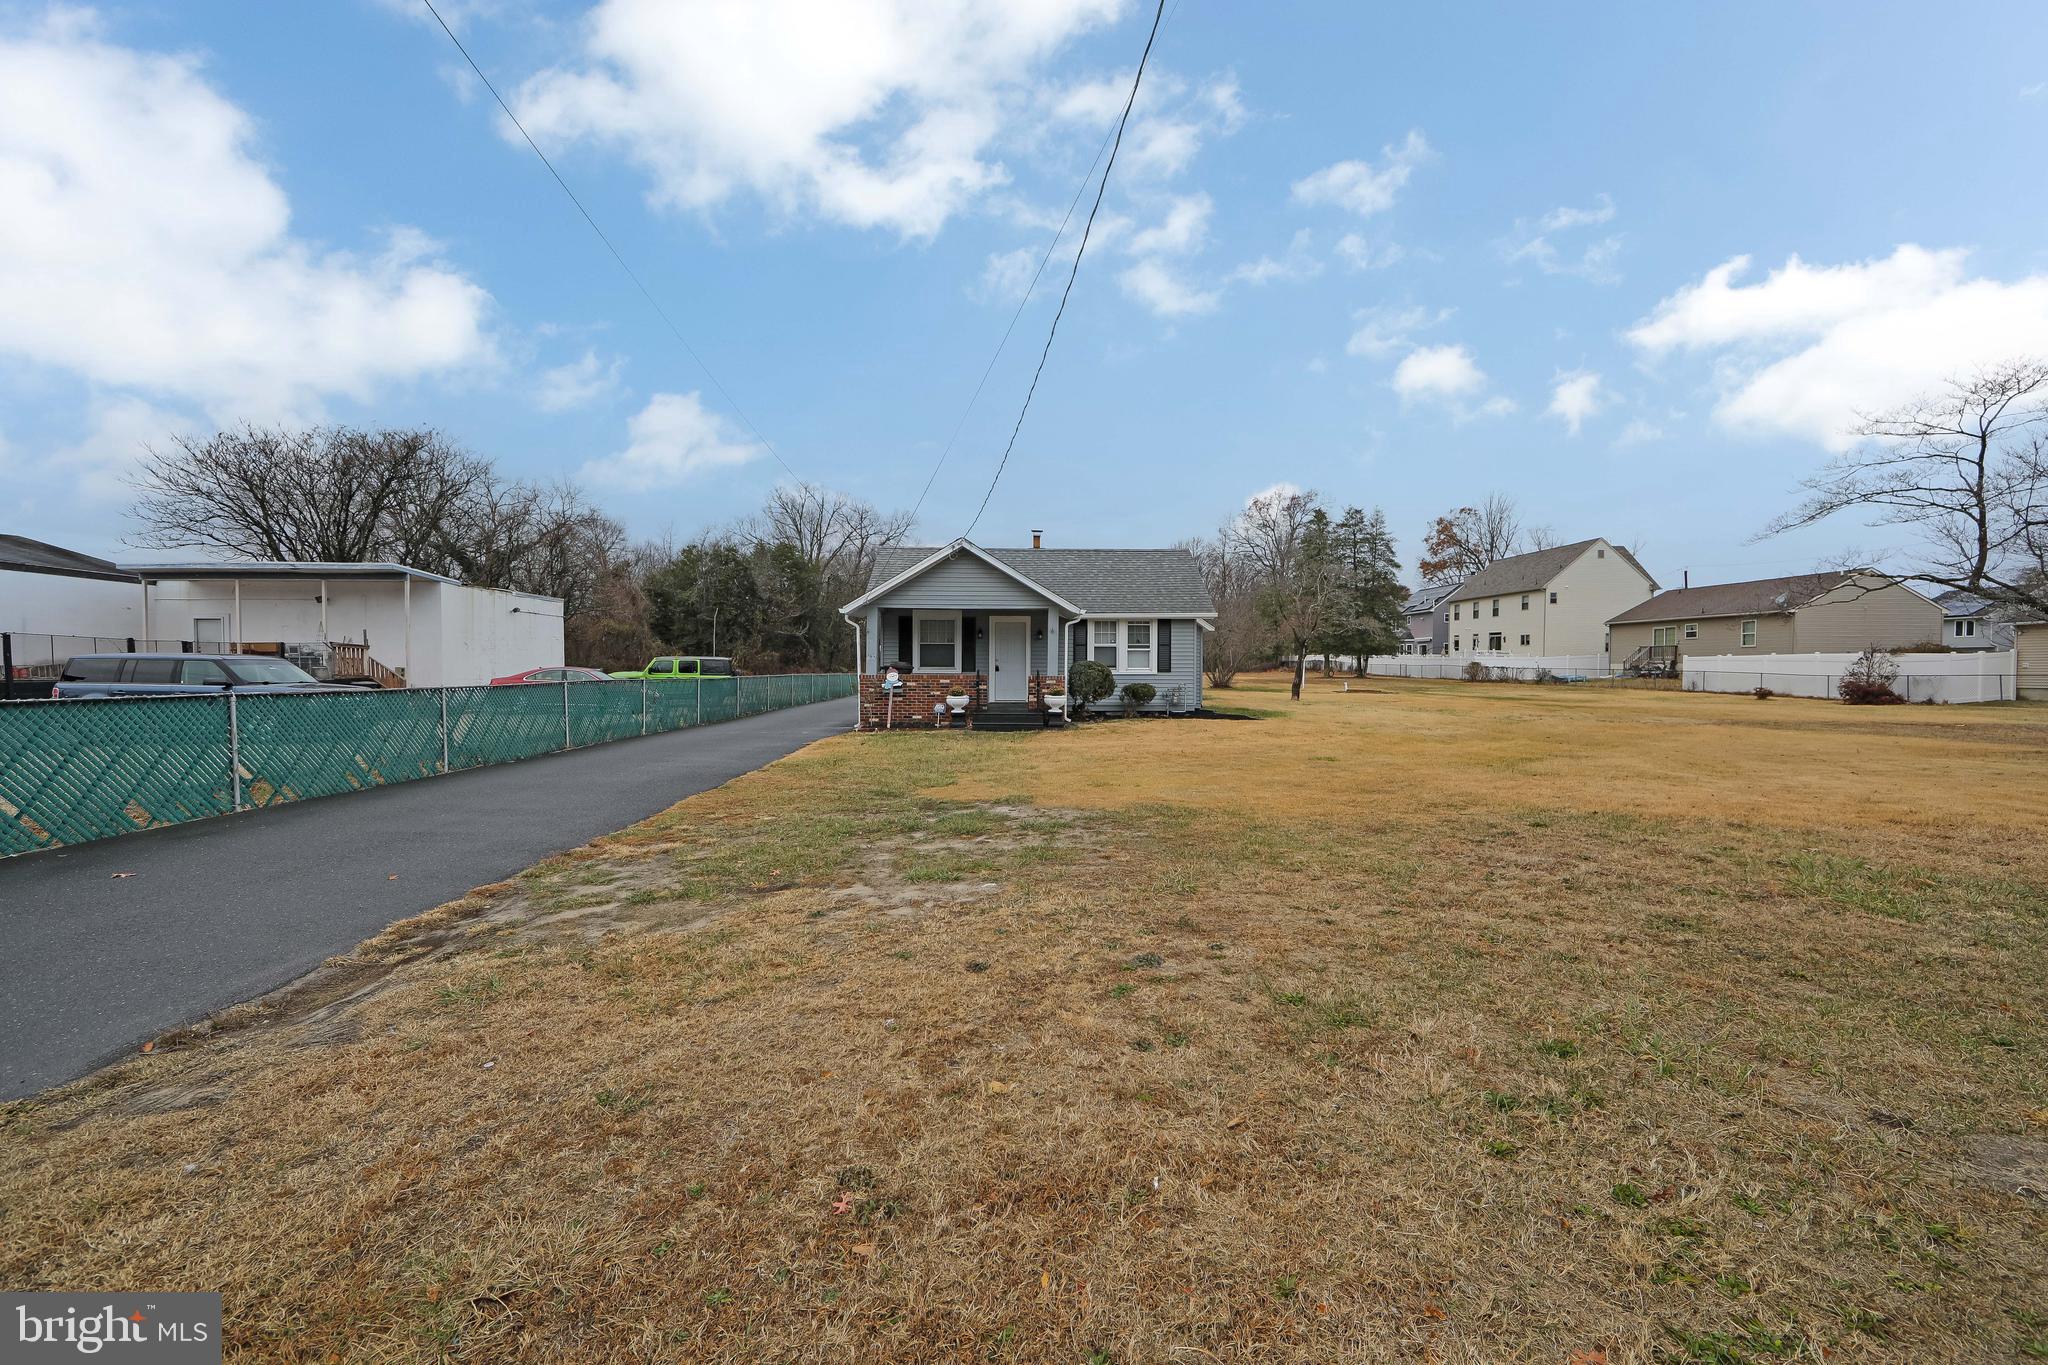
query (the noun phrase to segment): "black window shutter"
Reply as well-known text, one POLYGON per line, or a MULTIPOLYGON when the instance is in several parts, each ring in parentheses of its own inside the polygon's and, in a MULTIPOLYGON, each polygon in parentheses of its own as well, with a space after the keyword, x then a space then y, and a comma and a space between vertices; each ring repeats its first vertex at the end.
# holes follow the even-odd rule
POLYGON ((963 615, 960 634, 961 640, 959 672, 974 672, 976 667, 976 626, 977 618, 971 615, 963 615))
POLYGON ((898 663, 914 667, 915 661, 913 654, 913 618, 906 612, 898 617, 898 663))
POLYGON ((1172 670, 1172 632, 1173 622, 1168 619, 1158 619, 1155 628, 1157 639, 1155 654, 1157 671, 1164 673, 1172 670))
POLYGON ((1088 651, 1088 622, 1078 620, 1073 627, 1073 644, 1068 665, 1082 661, 1090 657, 1088 651))

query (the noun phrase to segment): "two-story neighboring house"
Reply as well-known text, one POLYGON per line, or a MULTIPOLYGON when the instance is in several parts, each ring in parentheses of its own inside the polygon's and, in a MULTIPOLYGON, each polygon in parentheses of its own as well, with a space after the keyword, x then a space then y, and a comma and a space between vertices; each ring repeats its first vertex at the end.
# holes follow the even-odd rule
POLYGON ((1598 537, 1497 560, 1461 584, 1447 596, 1450 654, 1501 654, 1537 657, 1590 656, 1606 653, 1607 620, 1658 591, 1656 582, 1627 549, 1598 537))
POLYGON ((1990 599, 1962 590, 1952 590, 1938 594, 1934 600, 1944 611, 1940 643, 1953 650, 2002 650, 2014 648, 2015 627, 1990 599))
POLYGON ((1410 595, 1402 608, 1408 633, 1402 644, 1402 653, 1412 655, 1441 655, 1448 651, 1448 608, 1442 604, 1459 585, 1453 582, 1423 586, 1410 595))

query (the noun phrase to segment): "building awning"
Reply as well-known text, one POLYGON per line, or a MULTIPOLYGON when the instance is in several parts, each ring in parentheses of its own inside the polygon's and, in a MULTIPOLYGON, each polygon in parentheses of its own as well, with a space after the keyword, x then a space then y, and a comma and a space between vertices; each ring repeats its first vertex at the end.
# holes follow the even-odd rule
POLYGON ((396 563, 257 561, 236 562, 198 561, 186 562, 124 564, 118 567, 125 573, 134 574, 152 583, 168 580, 196 580, 365 579, 396 581, 410 579, 458 585, 461 580, 396 563))

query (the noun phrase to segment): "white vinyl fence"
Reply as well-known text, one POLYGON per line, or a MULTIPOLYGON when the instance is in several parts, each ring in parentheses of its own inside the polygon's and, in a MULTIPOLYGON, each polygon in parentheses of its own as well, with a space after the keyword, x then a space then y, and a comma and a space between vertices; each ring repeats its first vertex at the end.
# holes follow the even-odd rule
MULTIPOLYGON (((1683 686, 1688 691, 1747 692, 1763 687, 1789 696, 1836 697, 1841 674, 1859 656, 1850 652, 1747 656, 1686 656, 1682 661, 1683 686)), ((1969 653, 1893 655, 1901 670, 1893 688, 1912 702, 1972 703, 2010 700, 2016 697, 2016 654, 2011 651, 1985 651, 1969 653)))
POLYGON ((1530 656, 1480 653, 1468 654, 1373 656, 1367 660, 1367 675, 1411 678, 1466 679, 1468 666, 1476 662, 1486 669, 1488 680, 1547 681, 1580 681, 1611 677, 1608 655, 1562 656, 1530 656))

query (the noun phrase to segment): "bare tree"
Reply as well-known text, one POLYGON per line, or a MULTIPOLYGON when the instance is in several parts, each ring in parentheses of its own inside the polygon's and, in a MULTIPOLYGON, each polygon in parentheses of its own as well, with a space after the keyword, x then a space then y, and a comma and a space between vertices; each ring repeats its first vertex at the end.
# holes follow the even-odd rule
POLYGON ((1862 509, 1878 524, 1906 527, 1919 538, 1918 567, 1898 577, 1939 587, 1965 590, 2025 612, 2048 614, 2048 364, 2023 358, 1993 365, 1888 411, 1864 415, 1855 430, 1862 442, 1801 483, 1806 495, 1798 506, 1772 521, 1755 540, 1818 523, 1839 512, 1862 509))
POLYGON ((1224 531, 1232 551, 1240 556, 1261 581, 1259 600, 1264 616, 1294 657, 1291 697, 1300 700, 1308 648, 1325 633, 1341 608, 1342 575, 1329 538, 1329 520, 1314 491, 1270 494, 1254 499, 1224 531))
MULTIPOLYGON (((1515 501, 1502 493, 1489 494, 1478 507, 1467 506, 1435 519, 1424 538, 1422 555, 1418 567, 1425 583, 1461 582, 1498 560, 1520 552, 1524 538, 1515 501)), ((1550 536, 1549 528, 1536 528, 1546 539, 1550 536)))
POLYGON ((760 562, 756 575, 766 612, 785 648, 794 647, 820 666, 831 666, 842 645, 851 660, 852 637, 834 608, 863 589, 882 550, 904 539, 912 523, 908 512, 884 512, 866 501, 809 483, 783 483, 772 490, 761 512, 741 525, 741 534, 760 562))
POLYGON ((1216 611, 1210 634, 1203 647, 1204 671, 1210 686, 1219 689, 1231 688, 1238 673, 1271 656, 1272 634, 1259 607, 1261 584, 1252 565, 1232 547, 1227 531, 1213 540, 1195 539, 1181 543, 1199 565, 1216 611))

